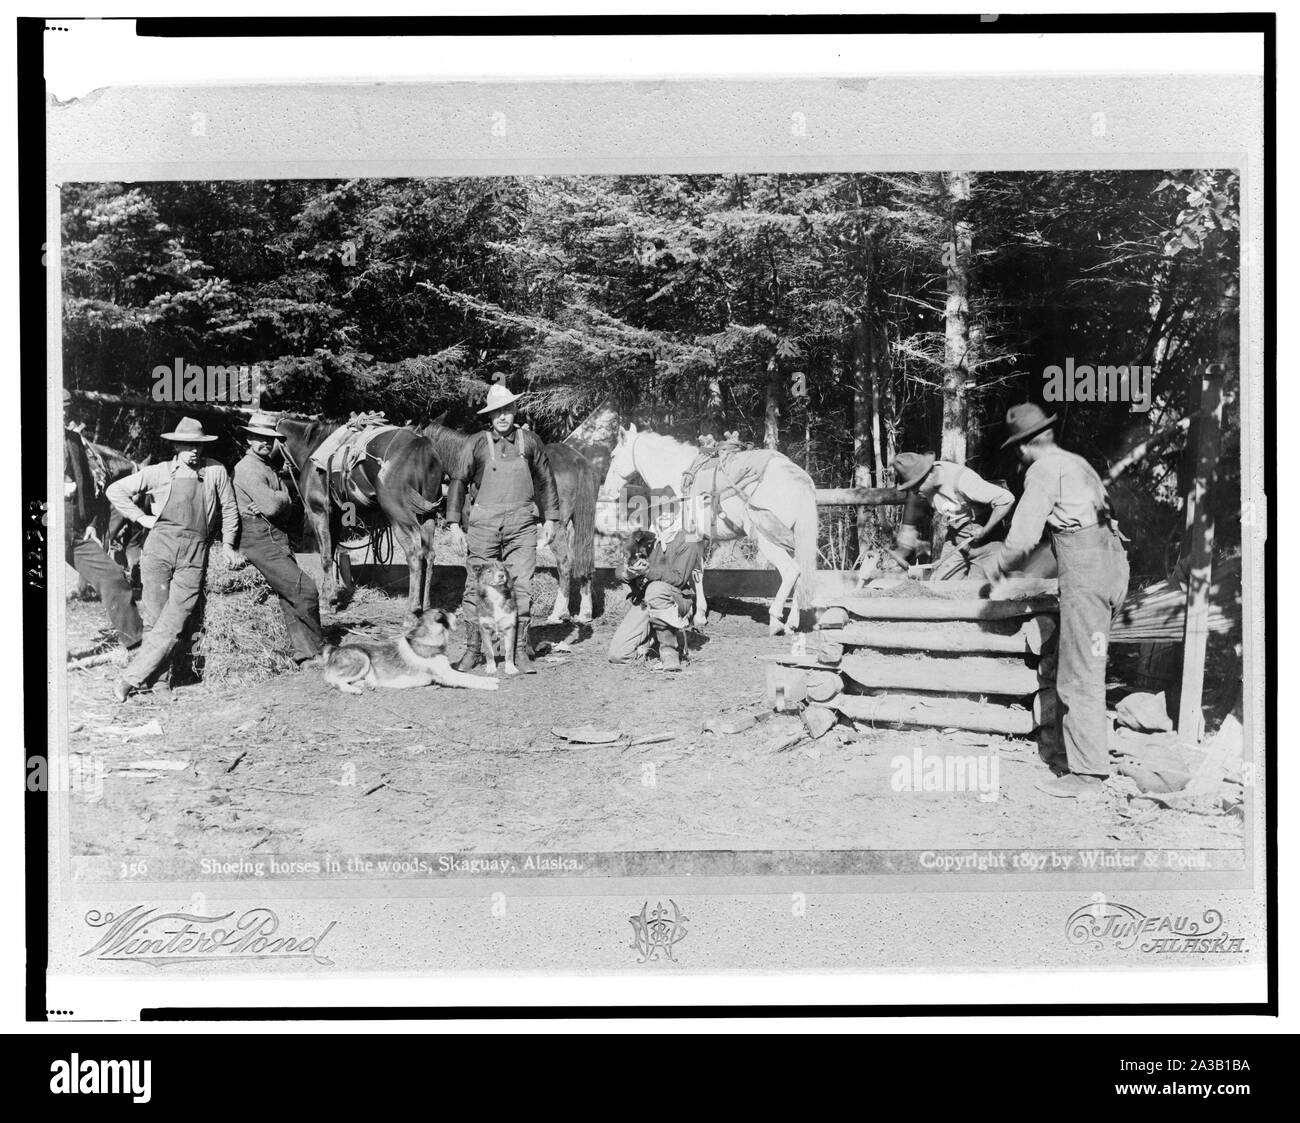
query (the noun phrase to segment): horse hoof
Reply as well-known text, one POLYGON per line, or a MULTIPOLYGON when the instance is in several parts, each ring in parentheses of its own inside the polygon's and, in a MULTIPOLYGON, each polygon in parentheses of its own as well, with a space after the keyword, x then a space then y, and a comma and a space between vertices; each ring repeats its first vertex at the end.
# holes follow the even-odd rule
POLYGON ((769 636, 776 636, 786 632, 786 627, 783 622, 776 620, 769 621, 769 636))
POLYGON ((588 615, 580 615, 573 619, 573 622, 580 625, 588 625, 592 623, 595 617, 588 615))
POLYGON ((569 617, 565 616, 559 617, 553 616, 548 618, 544 621, 543 626, 561 626, 569 622, 569 617))

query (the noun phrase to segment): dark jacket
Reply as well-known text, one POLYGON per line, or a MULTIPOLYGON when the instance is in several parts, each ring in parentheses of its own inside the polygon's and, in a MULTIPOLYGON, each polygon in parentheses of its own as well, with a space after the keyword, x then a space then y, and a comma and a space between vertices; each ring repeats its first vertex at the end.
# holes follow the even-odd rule
MULTIPOLYGON (((491 430, 484 430, 472 435, 466 443, 460 462, 451 469, 447 500, 447 522, 452 523, 463 523, 468 512, 465 501, 468 487, 472 485, 476 493, 481 484, 484 471, 491 458, 488 442, 492 437, 491 430)), ((541 439, 529 430, 517 429, 512 433, 522 458, 528 463, 533 482, 534 500, 545 521, 559 520, 559 502, 556 481, 541 439)))

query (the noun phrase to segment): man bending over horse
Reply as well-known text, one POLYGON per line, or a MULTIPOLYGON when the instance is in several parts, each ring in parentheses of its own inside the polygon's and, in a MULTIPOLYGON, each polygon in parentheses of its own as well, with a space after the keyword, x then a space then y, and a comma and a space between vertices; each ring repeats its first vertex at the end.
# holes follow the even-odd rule
MULTIPOLYGON (((679 672, 686 649, 686 635, 691 613, 691 595, 700 583, 703 572, 699 540, 688 538, 681 528, 678 504, 668 500, 660 506, 656 521, 655 543, 643 572, 645 587, 639 599, 634 593, 627 612, 611 640, 607 657, 611 663, 630 663, 642 658, 652 632, 658 642, 659 652, 658 670, 679 672)), ((632 584, 638 573, 625 567, 619 578, 632 584)))
POLYGON ((465 672, 484 662, 477 618, 477 569, 492 561, 502 561, 512 580, 518 617, 515 646, 523 649, 523 670, 530 670, 536 652, 529 635, 532 585, 538 547, 548 545, 556 532, 559 516, 559 499, 555 478, 540 437, 515 425, 517 395, 497 381, 490 388, 484 408, 477 412, 488 416, 489 428, 473 435, 466 444, 460 463, 452 467, 447 499, 447 522, 465 545, 467 573, 462 611, 467 647, 457 667, 465 672), (466 518, 467 530, 462 539, 462 522, 467 489, 471 483, 477 487, 466 518), (537 528, 539 510, 544 523, 540 541, 537 528))

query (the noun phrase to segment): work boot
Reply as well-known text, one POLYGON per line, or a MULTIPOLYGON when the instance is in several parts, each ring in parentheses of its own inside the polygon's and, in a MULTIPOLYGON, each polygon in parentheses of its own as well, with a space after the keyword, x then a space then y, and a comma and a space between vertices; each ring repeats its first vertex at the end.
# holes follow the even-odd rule
POLYGON ((666 672, 676 672, 682 669, 681 657, 679 651, 677 630, 663 625, 656 625, 653 629, 658 640, 659 652, 659 663, 657 669, 666 672))
POLYGON ((478 627, 476 617, 471 617, 467 612, 462 619, 465 632, 466 648, 456 666, 456 670, 468 673, 485 662, 481 649, 481 634, 478 627))
POLYGON ((530 633, 530 616, 520 615, 516 623, 514 662, 522 673, 537 673, 537 668, 534 663, 538 653, 530 633))

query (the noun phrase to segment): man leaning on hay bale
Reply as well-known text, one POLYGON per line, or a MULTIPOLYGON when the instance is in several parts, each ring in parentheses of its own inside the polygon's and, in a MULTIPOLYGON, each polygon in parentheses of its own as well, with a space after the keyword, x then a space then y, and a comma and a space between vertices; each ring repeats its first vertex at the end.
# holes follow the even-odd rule
POLYGON ((318 590, 313 580, 296 563, 285 519, 293 503, 290 493, 270 465, 277 440, 281 437, 272 416, 257 412, 243 428, 249 437, 247 454, 234 467, 234 485, 241 525, 240 550, 259 572, 278 597, 294 659, 300 668, 318 665, 323 643, 318 590))

